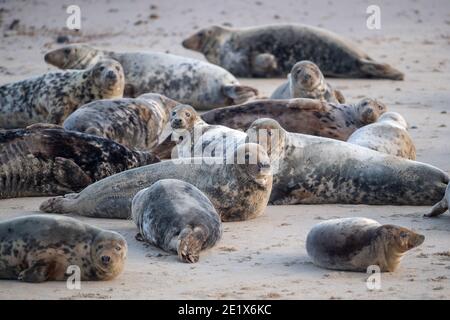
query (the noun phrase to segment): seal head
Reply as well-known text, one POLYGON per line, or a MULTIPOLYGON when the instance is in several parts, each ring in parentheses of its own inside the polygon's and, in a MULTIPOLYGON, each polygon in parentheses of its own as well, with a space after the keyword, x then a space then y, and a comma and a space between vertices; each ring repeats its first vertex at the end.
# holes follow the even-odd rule
POLYGON ((123 271, 125 262, 127 255, 127 244, 124 238, 116 232, 108 231, 103 231, 97 235, 92 244, 91 251, 91 257, 97 273, 98 277, 104 280, 113 279, 123 271))

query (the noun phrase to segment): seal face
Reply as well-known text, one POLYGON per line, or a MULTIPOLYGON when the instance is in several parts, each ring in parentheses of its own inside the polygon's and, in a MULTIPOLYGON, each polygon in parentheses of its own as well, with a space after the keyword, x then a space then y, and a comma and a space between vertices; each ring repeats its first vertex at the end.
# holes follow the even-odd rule
POLYGON ((420 205, 433 204, 442 199, 449 180, 448 175, 441 170, 430 165, 385 154, 352 144, 331 139, 286 132, 274 119, 260 119, 246 131, 251 141, 260 143, 257 132, 261 130, 271 131, 278 136, 280 141, 277 145, 285 148, 268 151, 272 159, 278 159, 276 172, 274 171, 273 187, 270 202, 274 204, 309 204, 330 203, 385 205, 420 205), (280 155, 273 154, 280 150, 280 155))
POLYGON ((197 188, 186 182, 174 179, 163 179, 155 183, 150 187, 139 191, 132 200, 132 217, 138 228, 142 237, 148 242, 166 251, 177 253, 181 261, 189 263, 196 263, 199 259, 200 251, 214 246, 219 240, 222 234, 222 225, 219 215, 209 199, 197 188))
POLYGON ((257 95, 257 89, 239 84, 238 80, 228 71, 218 66, 199 60, 169 54, 153 52, 119 53, 115 52, 98 50, 85 45, 70 45, 48 52, 45 56, 45 61, 60 68, 67 68, 84 69, 96 61, 106 58, 117 60, 121 63, 124 69, 126 85, 124 95, 128 97, 135 97, 150 92, 162 94, 181 103, 188 104, 200 109, 206 109, 242 103, 257 95))
POLYGON ((122 172, 99 181, 89 186, 79 193, 49 199, 41 204, 40 209, 45 212, 62 213, 72 213, 85 216, 104 218, 113 218, 128 219, 131 214, 131 201, 137 192, 161 179, 177 179, 192 184, 200 190, 210 199, 223 221, 237 221, 250 219, 262 215, 269 199, 272 185, 272 174, 270 168, 270 161, 264 148, 254 143, 248 143, 239 146, 234 154, 228 158, 190 158, 170 160, 122 172))
POLYGON ((444 196, 443 199, 434 205, 429 213, 424 215, 426 217, 435 217, 444 213, 449 209, 450 197, 450 185, 448 185, 444 196))
POLYGON ((223 125, 235 129, 247 130, 253 121, 262 118, 271 118, 277 121, 287 130, 291 132, 300 133, 331 138, 346 141, 351 134, 359 128, 377 120, 379 116, 385 112, 387 108, 382 102, 372 99, 366 98, 355 104, 340 104, 328 103, 324 101, 302 98, 286 100, 274 100, 270 99, 253 101, 240 105, 220 108, 206 112, 201 116, 203 120, 210 124, 223 125))
POLYGON ((160 160, 148 152, 136 152, 110 140, 86 134, 70 131, 66 131, 56 125, 36 124, 24 129, 16 129, 0 131, 0 198, 59 195, 80 191, 89 184, 113 174, 129 169, 157 162, 160 160))
POLYGON ((183 41, 182 45, 186 48, 203 53, 208 61, 223 67, 239 77, 271 77, 286 76, 297 61, 308 60, 314 62, 326 76, 348 78, 381 78, 397 80, 403 80, 404 74, 387 64, 376 62, 365 53, 361 51, 353 44, 335 34, 323 29, 299 24, 278 24, 247 28, 235 29, 218 26, 212 26, 201 30, 183 41))
POLYGON ((42 122, 56 124, 62 124, 67 117, 80 106, 94 100, 116 98, 122 97, 124 86, 124 77, 122 66, 114 60, 105 60, 95 64, 89 69, 82 71, 72 70, 61 72, 52 72, 39 76, 0 86, 0 128, 22 128, 32 124, 42 122))
POLYGON ((171 158, 182 157, 225 157, 234 154, 237 146, 245 142, 246 136, 244 132, 232 129, 219 125, 210 125, 202 120, 193 107, 186 105, 180 105, 174 108, 170 116, 170 123, 173 131, 170 139, 176 142, 177 146, 177 155, 173 154, 171 158))
POLYGON ((369 266, 378 266, 382 272, 392 272, 396 270, 403 256, 407 251, 419 246, 424 242, 425 238, 424 236, 402 227, 391 225, 382 225, 372 219, 362 218, 343 218, 341 219, 333 219, 322 222, 314 226, 308 234, 306 242, 307 253, 316 265, 324 268, 337 270, 366 272, 369 266))
POLYGON ((100 229, 69 217, 42 215, 31 215, 0 222, 0 279, 20 280, 27 282, 42 282, 50 280, 62 281, 71 276, 69 266, 79 267, 81 279, 85 281, 98 280, 109 280, 118 276, 123 270, 127 252, 127 244, 124 238, 116 232, 100 229))
POLYGON ((81 107, 69 116, 64 122, 64 129, 74 131, 82 132, 110 139, 127 147, 139 150, 152 150, 158 143, 168 122, 171 110, 177 105, 177 102, 159 94, 145 94, 135 98, 126 98, 110 100, 98 100, 85 105, 81 107))
POLYGON ((403 117, 399 114, 395 112, 387 112, 380 116, 377 121, 361 128, 357 130, 349 137, 348 142, 354 144, 385 153, 413 160, 416 160, 416 149, 411 137, 407 130, 408 125, 403 117))
POLYGON ((294 65, 288 77, 288 81, 283 84, 276 89, 270 98, 275 99, 307 98, 314 99, 323 100, 334 103, 345 103, 345 99, 341 92, 332 88, 330 84, 326 82, 324 77, 317 65, 310 61, 300 61, 294 65))

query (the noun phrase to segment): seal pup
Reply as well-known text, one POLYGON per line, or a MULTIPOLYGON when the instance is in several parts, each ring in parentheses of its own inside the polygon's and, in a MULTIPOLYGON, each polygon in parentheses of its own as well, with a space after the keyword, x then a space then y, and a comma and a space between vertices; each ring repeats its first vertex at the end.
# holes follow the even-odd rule
POLYGON ((365 218, 353 217, 351 218, 332 219, 317 224, 311 229, 307 236, 306 245, 307 252, 310 257, 317 266, 328 269, 348 271, 367 272, 368 266, 378 266, 381 272, 394 272, 400 264, 402 258, 406 252, 421 245, 426 240, 424 236, 402 227, 393 225, 382 225, 374 220, 365 218))
POLYGON ((288 80, 277 88, 271 96, 270 99, 281 99, 304 98, 316 99, 323 100, 334 103, 345 103, 345 99, 342 93, 338 90, 332 88, 330 84, 326 82, 324 77, 317 65, 310 61, 300 61, 295 64, 288 76, 288 80))
POLYGON ((206 109, 242 103, 257 95, 258 91, 252 87, 241 85, 237 79, 228 71, 218 66, 200 60, 163 53, 151 52, 120 53, 109 51, 98 50, 86 45, 73 44, 48 52, 45 56, 46 62, 60 68, 83 69, 104 58, 109 58, 119 61, 124 68, 126 84, 124 95, 128 97, 136 97, 147 92, 159 93, 182 103, 191 105, 198 109, 206 109))
POLYGON ((71 213, 90 217, 127 219, 131 217, 131 202, 137 192, 161 179, 178 179, 192 184, 204 193, 210 199, 223 221, 240 221, 254 218, 263 214, 270 196, 272 184, 272 176, 270 166, 270 161, 264 148, 258 144, 248 143, 239 146, 234 154, 228 158, 189 158, 169 160, 135 169, 128 170, 99 181, 89 186, 79 193, 72 194, 48 199, 41 204, 40 211, 55 213, 71 213))
POLYGON ((448 185, 445 194, 441 201, 440 201, 433 206, 430 212, 424 215, 426 217, 435 217, 440 215, 444 213, 449 209, 450 195, 450 185, 448 185))
POLYGON ((133 151, 108 139, 81 133, 66 131, 56 125, 42 124, 36 124, 24 129, 0 130, 0 199, 16 197, 62 195, 68 193, 80 191, 89 184, 113 174, 129 169, 157 162, 160 160, 148 152, 141 152, 133 151))
POLYGON ((61 125, 66 118, 80 106, 92 101, 100 99, 122 98, 124 87, 124 76, 122 66, 115 60, 104 60, 97 63, 90 68, 82 71, 74 70, 51 72, 39 76, 0 86, 0 128, 10 129, 15 128, 22 128, 35 123, 49 123, 61 125))
POLYGON ((376 122, 363 127, 355 131, 349 138, 347 142, 365 147, 374 150, 412 160, 416 160, 416 149, 413 141, 407 130, 408 126, 407 122, 399 113, 393 112, 386 112, 380 116, 376 122))
POLYGON ((387 108, 383 103, 377 100, 366 98, 355 104, 337 104, 316 100, 304 98, 286 100, 274 100, 270 99, 253 101, 240 105, 221 108, 209 111, 201 115, 203 120, 210 124, 224 125, 230 128, 237 129, 247 130, 251 123, 260 118, 272 118, 276 120, 288 131, 325 137, 346 141, 351 134, 359 128, 371 123, 377 120, 379 116, 385 112, 387 108))
POLYGON ((98 100, 85 105, 81 107, 69 116, 63 123, 63 127, 67 130, 82 132, 110 139, 127 147, 137 150, 152 150, 158 143, 169 120, 171 110, 179 103, 162 95, 149 93, 142 95, 136 98, 126 98, 110 100, 98 100))
POLYGON ((222 233, 222 225, 219 215, 209 199, 196 187, 186 182, 174 179, 164 179, 158 181, 151 186, 138 192, 132 200, 132 217, 138 228, 142 239, 168 252, 176 252, 181 261, 189 263, 198 262, 200 251, 212 247, 220 240, 222 233))
POLYGON ((274 144, 278 148, 267 148, 269 156, 276 162, 277 171, 273 173, 273 185, 270 202, 277 205, 298 204, 331 204, 335 203, 348 204, 393 205, 424 205, 433 204, 442 199, 450 177, 440 169, 427 164, 389 155, 348 143, 331 139, 287 132, 274 119, 259 119, 254 122, 247 132, 250 142, 257 142, 265 146, 267 140, 277 139, 274 144), (267 133, 272 139, 260 139, 266 137, 260 133, 267 133))
MULTIPOLYGON (((170 121, 172 132, 170 139, 176 142, 177 146, 177 150, 176 157, 211 157, 226 156, 230 153, 233 154, 237 146, 245 142, 247 136, 244 132, 219 125, 210 125, 203 121, 193 107, 188 105, 179 105, 173 109, 170 117, 170 121)), ((171 158, 175 158, 175 153, 173 153, 171 158)))
POLYGON ((201 30, 183 41, 182 45, 186 48, 203 53, 206 59, 210 62, 221 66, 238 77, 275 77, 286 76, 297 61, 308 60, 316 63, 325 76, 347 78, 380 78, 396 80, 403 80, 404 74, 387 64, 376 62, 353 44, 334 33, 320 28, 299 24, 277 24, 238 29, 219 26, 212 26, 201 30))
POLYGON ((123 271, 127 253, 127 244, 124 238, 118 233, 101 229, 68 217, 44 215, 30 215, 0 222, 0 279, 18 280, 35 283, 47 281, 60 281, 65 280, 74 272, 68 267, 75 266, 79 268, 82 281, 105 280, 110 280, 116 277, 123 271))

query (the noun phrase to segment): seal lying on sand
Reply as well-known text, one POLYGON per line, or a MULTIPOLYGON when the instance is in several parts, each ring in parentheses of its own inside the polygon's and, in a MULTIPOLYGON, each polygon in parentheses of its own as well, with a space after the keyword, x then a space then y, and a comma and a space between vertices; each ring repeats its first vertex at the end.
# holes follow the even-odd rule
POLYGON ((349 138, 347 142, 365 147, 374 150, 393 155, 413 160, 416 160, 416 149, 411 137, 407 131, 408 125, 404 118, 399 114, 395 112, 387 112, 380 116, 376 122, 363 127, 355 131, 349 138))
POLYGON ((45 212, 62 213, 71 213, 91 217, 128 219, 131 215, 131 202, 137 192, 161 179, 178 179, 192 184, 202 191, 210 199, 223 221, 236 221, 250 219, 262 215, 269 199, 272 185, 272 175, 270 171, 270 161, 263 147, 251 143, 239 146, 233 156, 229 158, 190 158, 170 160, 120 173, 99 181, 89 186, 78 194, 69 194, 65 196, 52 198, 43 202, 39 209, 45 212))
POLYGON ((0 222, 0 279, 20 280, 34 283, 52 280, 60 281, 65 280, 75 271, 68 267, 75 266, 79 268, 82 281, 103 280, 109 280, 118 276, 123 270, 127 252, 127 245, 125 239, 116 232, 103 230, 68 217, 58 217, 46 215, 33 215, 13 219, 0 222))
POLYGON ((63 125, 66 130, 70 130, 92 134, 98 136, 107 138, 130 148, 140 150, 152 150, 157 144, 169 120, 170 112, 177 104, 177 102, 159 94, 145 94, 135 98, 126 98, 110 100, 101 100, 95 101, 81 107, 73 113, 65 120, 63 125))
POLYGON ((329 203, 387 205, 424 205, 433 204, 442 198, 449 181, 448 175, 441 170, 430 165, 385 154, 352 144, 331 139, 286 132, 274 119, 260 119, 254 122, 247 132, 251 142, 265 143, 258 135, 261 130, 276 138, 268 148, 268 152, 272 160, 272 166, 278 168, 273 177, 273 186, 270 201, 275 204, 322 204, 329 203), (278 159, 275 166, 274 159, 278 159))
POLYGON ((160 160, 147 152, 140 152, 132 151, 125 147, 107 139, 81 133, 66 131, 57 126, 45 124, 36 124, 26 129, 0 130, 0 198, 59 195, 79 191, 88 185, 107 176, 132 168, 157 162, 160 160))
POLYGON ((191 263, 198 262, 200 251, 214 246, 219 240, 222 234, 222 225, 219 215, 209 199, 197 188, 186 182, 173 179, 164 179, 154 183, 151 187, 144 189, 137 193, 132 202, 132 216, 143 238, 150 243, 166 251, 177 253, 181 261, 191 263))
POLYGON ((104 60, 83 71, 72 70, 61 72, 54 72, 8 84, 0 86, 0 128, 23 128, 32 124, 42 122, 56 124, 62 124, 66 117, 80 106, 92 101, 100 99, 122 98, 124 87, 124 75, 121 65, 115 60, 104 60))
POLYGON ((281 99, 304 98, 323 100, 334 103, 345 103, 345 99, 342 93, 338 90, 333 89, 330 84, 326 82, 324 77, 317 65, 310 61, 300 61, 294 65, 288 77, 288 81, 279 86, 270 97, 272 99, 281 99))
POLYGON ((188 104, 200 109, 206 109, 242 103, 257 95, 257 90, 247 86, 240 85, 237 79, 226 70, 218 66, 199 60, 169 54, 152 52, 120 53, 98 50, 86 45, 73 44, 48 52, 45 56, 45 62, 64 69, 83 69, 104 58, 109 58, 119 61, 124 68, 126 83, 124 95, 130 97, 136 97, 147 92, 159 93, 182 103, 188 104))
POLYGON ((356 104, 351 104, 347 105, 328 103, 321 100, 303 99, 279 100, 259 100, 240 105, 221 108, 209 111, 205 113, 200 117, 209 124, 223 125, 230 128, 246 130, 250 126, 252 122, 260 118, 272 118, 279 122, 287 131, 326 137, 346 141, 351 134, 359 128, 377 120, 379 116, 387 110, 386 106, 379 101, 367 98, 362 100, 356 104))
POLYGON ((306 242, 306 246, 308 254, 316 265, 324 268, 337 270, 367 272, 368 266, 378 266, 382 272, 392 272, 396 270, 404 254, 408 251, 424 243, 425 237, 405 228, 393 225, 382 225, 373 220, 365 218, 343 218, 341 219, 333 219, 322 222, 314 226, 308 234, 306 242))
POLYGON ((203 53, 208 61, 223 67, 238 77, 268 77, 286 76, 297 61, 308 60, 315 62, 325 76, 348 78, 381 78, 397 80, 403 80, 404 74, 387 64, 376 62, 354 45, 336 34, 320 28, 298 24, 279 24, 237 29, 218 26, 212 26, 201 30, 192 36, 183 41, 183 47, 203 53))
POLYGON ((448 185, 445 194, 442 200, 435 204, 431 210, 428 214, 425 214, 426 217, 434 217, 440 215, 444 213, 449 209, 450 197, 450 185, 448 185))

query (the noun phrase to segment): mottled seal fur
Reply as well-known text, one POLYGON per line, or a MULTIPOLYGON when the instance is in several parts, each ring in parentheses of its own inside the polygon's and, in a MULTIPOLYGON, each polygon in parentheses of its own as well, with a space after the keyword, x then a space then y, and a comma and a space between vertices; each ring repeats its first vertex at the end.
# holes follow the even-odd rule
POLYGON ((71 213, 91 217, 128 219, 131 215, 131 201, 137 192, 161 179, 178 179, 192 184, 202 191, 210 199, 223 221, 234 221, 250 219, 262 215, 269 199, 272 183, 272 175, 270 169, 270 161, 264 148, 256 144, 249 143, 239 146, 232 158, 198 158, 170 160, 126 171, 96 182, 77 194, 71 194, 61 197, 52 198, 42 203, 40 209, 45 212, 62 213, 71 213))
POLYGON ((383 225, 371 219, 355 217, 357 218, 345 218, 328 220, 315 225, 308 234, 306 242, 306 247, 308 254, 315 264, 324 268, 337 270, 350 271, 367 272, 368 266, 378 266, 381 272, 392 272, 396 270, 404 254, 408 251, 422 244, 426 240, 424 236, 402 227, 393 225, 383 225))
POLYGON ((277 166, 278 170, 273 174, 273 186, 270 201, 275 204, 322 204, 329 203, 384 205, 424 205, 433 204, 442 199, 449 180, 448 175, 441 170, 430 165, 386 154, 348 143, 331 139, 287 132, 274 119, 258 119, 247 131, 251 142, 264 143, 256 133, 267 131, 278 140, 271 143, 276 146, 275 150, 270 144, 267 148, 271 159, 278 159, 277 166))
POLYGON ((376 121, 380 115, 386 111, 387 107, 379 101, 372 99, 366 98, 355 104, 340 104, 328 103, 324 101, 303 98, 284 100, 272 100, 272 99, 252 101, 241 105, 225 107, 209 111, 201 115, 203 120, 210 124, 217 124, 226 126, 235 129, 240 129, 245 130, 250 126, 252 122, 260 118, 273 118, 281 124, 287 131, 326 137, 346 141, 351 134, 356 130, 361 127, 376 121))
POLYGON ((387 64, 376 62, 354 45, 336 34, 320 28, 298 24, 277 24, 238 29, 219 26, 213 26, 203 29, 181 42, 185 48, 203 53, 208 61, 223 67, 238 77, 271 77, 286 76, 297 61, 308 60, 316 63, 325 76, 352 78, 381 78, 397 80, 403 80, 404 74, 387 64))
POLYGON ((228 71, 218 66, 199 60, 164 53, 150 52, 121 53, 98 50, 86 45, 73 44, 48 52, 45 56, 45 61, 60 68, 83 69, 103 58, 115 59, 121 63, 125 72, 126 85, 124 96, 135 97, 148 92, 159 93, 182 103, 188 104, 200 109, 206 109, 242 103, 253 97, 257 94, 257 90, 253 88, 239 84, 238 80, 228 71))
POLYGON ((66 130, 78 131, 103 137, 110 139, 127 147, 138 150, 152 150, 158 143, 169 120, 171 110, 177 105, 177 102, 159 94, 145 94, 135 98, 125 98, 109 100, 100 100, 92 102, 81 107, 73 113, 65 120, 63 125, 66 130))
POLYGON ((153 163, 160 161, 149 152, 136 152, 107 139, 81 133, 66 131, 53 125, 37 124, 25 129, 0 130, 0 198, 59 195, 79 191, 91 183, 116 173, 129 169, 153 163))
POLYGON ((310 61, 300 61, 294 65, 291 71, 288 75, 288 81, 279 86, 273 93, 270 98, 273 99, 281 99, 304 98, 317 99, 335 103, 345 103, 345 99, 342 93, 338 90, 332 88, 330 84, 326 82, 324 77, 317 65, 310 61))
POLYGON ((132 204, 132 217, 140 232, 140 236, 149 243, 166 251, 177 253, 180 260, 189 263, 196 263, 199 259, 200 251, 212 247, 220 240, 222 233, 222 225, 219 215, 209 199, 196 187, 186 182, 174 179, 164 179, 155 183, 150 187, 139 191, 133 199, 132 204))
POLYGON ((10 129, 15 128, 23 128, 32 124, 42 122, 56 124, 62 124, 65 119, 80 106, 89 102, 100 99, 122 98, 124 87, 124 76, 122 66, 115 60, 104 60, 83 71, 75 70, 51 72, 39 76, 0 86, 0 128, 10 129))
POLYGON ((379 118, 376 122, 363 127, 357 130, 351 135, 347 141, 350 143, 362 146, 374 150, 393 155, 413 160, 416 160, 416 149, 413 141, 407 130, 408 126, 404 118, 399 114, 395 112, 387 112, 382 115, 379 118))
MULTIPOLYGON (((170 121, 172 132, 170 139, 176 142, 177 148, 176 157, 209 157, 227 156, 229 153, 233 154, 238 145, 244 143, 247 136, 244 132, 219 125, 210 125, 203 121, 192 106, 186 105, 179 105, 173 109, 170 117, 170 121)), ((172 159, 176 156, 174 152, 172 159)))
POLYGON ((0 222, 0 279, 18 280, 35 283, 53 280, 59 281, 66 280, 74 272, 67 268, 71 266, 78 266, 80 271, 81 281, 108 280, 115 278, 123 271, 127 253, 127 245, 125 239, 118 233, 101 229, 68 217, 44 215, 33 215, 13 219, 0 222))
POLYGON ((450 185, 448 185, 444 197, 438 202, 434 205, 429 213, 425 214, 425 217, 435 217, 440 215, 444 213, 449 209, 450 197, 450 185))

